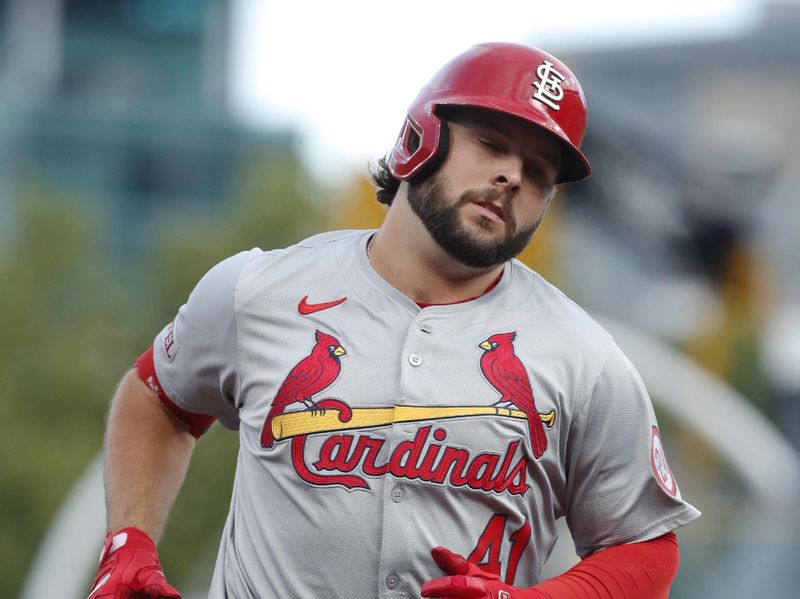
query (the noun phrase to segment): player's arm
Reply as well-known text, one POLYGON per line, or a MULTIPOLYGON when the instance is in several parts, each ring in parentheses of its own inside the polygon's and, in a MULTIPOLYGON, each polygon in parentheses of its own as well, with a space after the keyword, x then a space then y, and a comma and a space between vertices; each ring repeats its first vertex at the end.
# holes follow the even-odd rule
POLYGON ((196 440, 186 426, 169 412, 154 391, 141 380, 135 370, 131 370, 124 377, 113 400, 108 419, 105 443, 105 479, 108 528, 113 531, 128 526, 134 526, 142 530, 155 540, 160 538, 169 511, 183 482, 196 440))
POLYGON ((586 558, 565 573, 534 587, 548 599, 565 599, 573 597, 589 596, 601 599, 666 599, 679 567, 679 549, 675 532, 671 532, 649 541, 619 545, 602 550, 586 558))
POLYGON ((563 574, 526 590, 510 586, 500 581, 498 576, 484 571, 461 556, 440 547, 433 550, 432 554, 436 562, 446 575, 423 584, 421 590, 423 597, 462 599, 580 599, 590 597, 596 599, 666 599, 672 582, 677 572, 679 561, 679 551, 674 531, 646 542, 624 544, 608 548, 591 555, 563 574))
POLYGON ((199 282, 172 322, 157 335, 153 344, 137 359, 135 368, 126 374, 113 401, 107 425, 105 473, 108 521, 111 531, 126 526, 135 526, 157 540, 162 533, 168 512, 183 482, 195 442, 217 417, 223 417, 229 427, 238 420, 238 412, 230 400, 236 386, 237 341, 235 328, 234 291, 241 269, 252 252, 242 252, 215 265, 199 282))
POLYGON ((237 280, 248 257, 261 252, 241 252, 217 264, 201 279, 172 322, 157 335, 153 343, 136 362, 136 368, 125 375, 114 398, 108 418, 105 445, 105 475, 108 533, 90 599, 125 599, 129 597, 166 598, 180 596, 164 579, 154 543, 161 535, 170 509, 184 480, 196 439, 217 419, 230 428, 238 426, 238 411, 234 403, 238 374, 234 300, 237 280))
POLYGON ((104 470, 108 532, 103 547, 98 571, 92 583, 89 599, 124 599, 129 597, 178 598, 181 594, 166 582, 158 557, 154 541, 160 538, 170 509, 183 482, 195 443, 195 438, 188 426, 170 413, 160 398, 140 377, 136 370, 131 370, 123 377, 111 405, 106 429, 104 470))

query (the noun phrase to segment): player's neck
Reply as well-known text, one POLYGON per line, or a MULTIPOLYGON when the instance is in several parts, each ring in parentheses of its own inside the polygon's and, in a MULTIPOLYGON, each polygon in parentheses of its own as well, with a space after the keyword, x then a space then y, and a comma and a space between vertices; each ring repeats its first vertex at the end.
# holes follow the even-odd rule
POLYGON ((430 304, 443 304, 460 302, 481 295, 501 273, 502 265, 486 269, 477 269, 466 266, 455 260, 436 243, 402 197, 398 198, 390 209, 380 230, 371 241, 369 256, 373 269, 392 286, 417 303, 430 304))

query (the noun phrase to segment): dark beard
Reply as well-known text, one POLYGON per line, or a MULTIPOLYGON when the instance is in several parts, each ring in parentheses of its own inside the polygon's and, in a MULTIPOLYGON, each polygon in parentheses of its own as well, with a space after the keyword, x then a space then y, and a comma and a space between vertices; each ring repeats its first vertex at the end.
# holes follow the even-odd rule
MULTIPOLYGON (((466 266, 483 269, 501 264, 519 255, 528 244, 541 221, 541 217, 528 228, 517 231, 516 221, 509 197, 501 189, 471 190, 463 193, 453 205, 447 205, 445 181, 437 174, 418 184, 410 183, 408 193, 408 201, 413 211, 420 219, 434 240, 452 257, 466 266), (505 211, 506 235, 499 241, 482 241, 472 236, 462 222, 459 213, 461 206, 479 200, 500 201, 505 211)), ((493 225, 487 221, 484 221, 487 228, 493 225)))

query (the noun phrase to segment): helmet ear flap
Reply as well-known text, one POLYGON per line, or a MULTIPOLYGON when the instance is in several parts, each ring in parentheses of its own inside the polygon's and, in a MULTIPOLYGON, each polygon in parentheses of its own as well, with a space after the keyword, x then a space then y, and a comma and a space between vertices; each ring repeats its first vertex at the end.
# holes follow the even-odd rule
POLYGON ((441 125, 438 132, 439 138, 436 145, 436 149, 427 161, 423 164, 410 181, 417 183, 422 181, 437 171, 446 158, 449 151, 449 144, 450 138, 448 124, 446 120, 440 117, 440 121, 441 125))
POLYGON ((449 132, 446 120, 440 117, 428 117, 433 126, 423 127, 415 121, 412 115, 408 113, 399 136, 390 156, 389 165, 393 176, 399 180, 419 182, 437 170, 446 156, 449 149, 449 132))
POLYGON ((415 128, 412 120, 408 116, 405 121, 404 128, 400 141, 403 149, 407 156, 411 157, 419 149, 421 140, 421 135, 415 128))
POLYGON ((413 120, 409 114, 405 119, 400 133, 392 153, 396 161, 406 163, 414 159, 420 147, 421 138, 422 134, 421 129, 413 120))

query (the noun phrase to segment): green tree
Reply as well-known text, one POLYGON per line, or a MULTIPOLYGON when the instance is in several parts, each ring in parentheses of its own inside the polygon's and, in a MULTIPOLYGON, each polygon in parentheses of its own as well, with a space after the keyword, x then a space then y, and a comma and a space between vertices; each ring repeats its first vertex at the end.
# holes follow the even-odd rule
MULTIPOLYGON (((0 250, 0 330, 0 423, 0 497, 0 597, 17 596, 39 542, 65 496, 90 459, 100 450, 108 403, 117 382, 162 326, 170 321, 198 279, 210 266, 235 252, 257 246, 273 248, 288 244, 319 228, 323 206, 308 175, 293 155, 259 156, 243 167, 231 198, 216 207, 200 209, 192 204, 159 212, 145 234, 147 250, 133 256, 115 256, 110 213, 96 210, 91 202, 78 202, 63 192, 36 186, 22 197, 10 199, 14 230, 0 250)), ((175 583, 179 585, 205 547, 215 546, 229 501, 237 442, 236 434, 223 432, 217 424, 200 442, 181 497, 174 508, 161 556, 175 583)))
POLYGON ((48 189, 34 188, 14 206, 16 225, 0 259, 0 280, 4 286, 0 298, 0 328, 3 332, 0 346, 0 420, 3 432, 0 436, 0 492, 3 508, 0 512, 0 596, 15 597, 38 541, 64 496, 100 444, 105 406, 119 372, 123 370, 133 350, 129 327, 140 321, 138 313, 112 275, 112 267, 95 232, 101 230, 99 216, 80 210, 79 205, 48 189))

